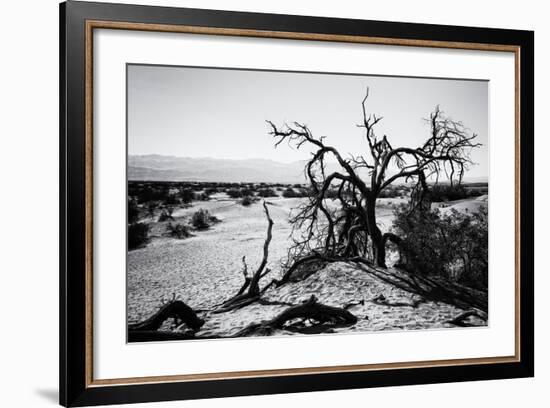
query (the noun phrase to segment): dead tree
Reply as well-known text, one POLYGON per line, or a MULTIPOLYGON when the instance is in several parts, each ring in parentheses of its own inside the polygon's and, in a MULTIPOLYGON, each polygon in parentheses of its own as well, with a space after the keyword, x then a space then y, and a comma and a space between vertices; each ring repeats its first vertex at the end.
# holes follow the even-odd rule
POLYGON ((303 170, 310 185, 311 195, 292 218, 294 243, 289 253, 290 263, 307 262, 325 258, 346 260, 351 257, 359 257, 374 261, 379 267, 385 267, 386 245, 388 241, 399 243, 399 237, 391 233, 383 234, 377 224, 376 203, 382 192, 397 181, 414 182, 414 187, 411 196, 411 207, 425 205, 429 179, 437 183, 441 175, 446 175, 451 183, 460 183, 465 171, 472 162, 469 154, 472 149, 481 145, 475 142, 477 134, 471 134, 461 122, 452 120, 436 107, 427 121, 430 127, 430 133, 424 143, 417 147, 392 146, 386 134, 380 137, 375 133, 375 127, 383 118, 367 113, 368 88, 361 105, 363 120, 359 127, 363 129, 366 142, 366 154, 352 155, 346 158, 334 147, 326 144, 323 137, 315 137, 306 125, 295 122, 279 127, 269 121, 270 133, 276 140, 275 148, 284 142, 298 149, 305 145, 316 149, 303 170), (331 210, 327 205, 328 195, 335 196, 339 204, 339 211, 331 210), (340 169, 327 173, 327 160, 330 156, 335 159, 340 169))
POLYGON ((269 285, 264 287, 262 290, 260 287, 260 280, 270 272, 270 268, 266 268, 269 254, 269 247, 272 237, 272 230, 274 223, 270 216, 266 202, 264 200, 263 207, 268 223, 267 233, 263 248, 263 257, 261 262, 254 274, 250 278, 248 275, 248 268, 245 256, 242 257, 243 267, 243 273, 245 280, 243 285, 236 295, 223 303, 220 308, 214 311, 214 313, 220 313, 246 306, 258 300, 268 287, 269 285))

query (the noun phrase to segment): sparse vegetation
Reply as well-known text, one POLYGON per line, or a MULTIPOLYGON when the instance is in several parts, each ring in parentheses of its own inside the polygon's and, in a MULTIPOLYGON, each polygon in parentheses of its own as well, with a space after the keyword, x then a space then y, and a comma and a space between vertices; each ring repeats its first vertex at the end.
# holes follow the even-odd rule
POLYGON ((191 236, 191 234, 189 230, 189 227, 183 224, 179 223, 175 224, 170 223, 167 225, 167 229, 171 236, 175 238, 182 239, 187 238, 191 236))
POLYGON ((293 198, 301 196, 292 188, 290 187, 287 188, 282 191, 282 196, 285 198, 293 198))
POLYGON ((287 187, 287 188, 283 190, 282 195, 285 198, 299 198, 308 197, 309 193, 308 189, 302 187, 298 189, 297 188, 287 187))
POLYGON ((216 222, 217 219, 210 214, 208 210, 204 209, 200 209, 193 214, 191 220, 191 224, 198 230, 204 230, 209 228, 212 223, 216 222))
POLYGON ((463 199, 480 196, 488 193, 481 188, 468 188, 468 186, 461 184, 438 184, 430 187, 429 192, 429 199, 433 202, 441 202, 458 200, 463 199))
POLYGON ((171 194, 171 193, 167 195, 164 200, 165 205, 170 205, 172 206, 179 205, 181 201, 180 200, 176 194, 171 194))
POLYGON ((379 193, 379 197, 382 198, 393 198, 402 196, 403 194, 399 189, 395 188, 388 188, 379 193))
POLYGON ((196 199, 199 201, 208 201, 210 200, 210 196, 205 192, 201 192, 196 195, 196 199))
POLYGON ((255 195, 253 189, 255 187, 251 186, 247 186, 249 187, 242 188, 241 191, 241 196, 243 197, 248 196, 252 197, 255 195))
POLYGON ((173 215, 172 216, 174 209, 173 207, 167 207, 163 209, 162 208, 161 213, 158 219, 158 222, 163 222, 169 220, 174 220, 173 215))
POLYGON ((188 204, 195 200, 195 192, 190 188, 185 188, 180 191, 180 197, 183 204, 188 204))
POLYGON ((252 197, 247 195, 248 196, 244 196, 240 201, 240 204, 243 206, 250 206, 254 201, 252 197))
POLYGON ((401 254, 400 265, 406 269, 416 274, 432 276, 439 276, 479 289, 487 290, 488 278, 488 215, 486 207, 481 207, 476 213, 464 214, 452 209, 447 215, 442 215, 439 210, 418 210, 411 212, 407 206, 401 206, 396 212, 394 223, 394 229, 401 239, 399 246, 401 254))
POLYGON ((242 197, 242 193, 240 189, 236 189, 232 188, 227 190, 226 189, 226 194, 231 198, 240 198, 242 197))
POLYGON ((274 189, 270 187, 266 187, 268 188, 262 188, 258 190, 258 196, 261 197, 265 198, 272 197, 277 197, 278 195, 274 189))
POLYGON ((128 205, 127 209, 128 213, 128 224, 132 224, 137 222, 139 217, 139 208, 136 200, 134 199, 129 198, 128 201, 128 205))
POLYGON ((204 193, 210 196, 211 195, 215 194, 219 192, 219 189, 216 187, 207 187, 209 188, 205 188, 204 193))
POLYGON ((149 228, 150 230, 149 224, 136 222, 138 223, 133 223, 128 225, 128 249, 131 250, 139 248, 144 246, 149 240, 149 228))

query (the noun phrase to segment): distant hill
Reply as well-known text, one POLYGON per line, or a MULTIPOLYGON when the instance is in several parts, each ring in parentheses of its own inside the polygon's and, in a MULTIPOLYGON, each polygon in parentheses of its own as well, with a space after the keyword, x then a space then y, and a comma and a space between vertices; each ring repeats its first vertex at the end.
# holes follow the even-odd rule
POLYGON ((236 182, 300 183, 304 183, 305 179, 303 173, 305 162, 298 161, 286 164, 266 159, 247 159, 239 160, 204 158, 191 158, 156 155, 128 156, 128 180, 170 181, 236 182))
MULTIPOLYGON (((267 159, 244 159, 240 160, 232 159, 194 158, 170 156, 152 154, 150 155, 129 155, 128 160, 128 180, 167 181, 229 182, 255 182, 278 183, 302 183, 306 181, 304 174, 305 161, 297 161, 289 163, 282 163, 267 159)), ((487 177, 466 178, 463 181, 468 183, 477 182, 487 182, 487 177)), ((334 163, 328 163, 326 169, 327 173, 334 171, 339 167, 334 163)))

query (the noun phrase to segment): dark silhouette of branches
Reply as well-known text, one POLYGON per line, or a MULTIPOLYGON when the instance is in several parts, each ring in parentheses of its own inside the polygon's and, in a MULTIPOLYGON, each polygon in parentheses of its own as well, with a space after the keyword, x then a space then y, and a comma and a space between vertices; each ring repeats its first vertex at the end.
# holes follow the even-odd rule
POLYGON ((325 143, 325 138, 314 136, 307 125, 296 122, 279 127, 269 120, 270 134, 275 138, 275 148, 284 142, 297 149, 306 145, 315 149, 303 170, 310 185, 310 194, 306 202, 302 204, 292 218, 294 244, 289 251, 289 269, 324 258, 347 259, 351 257, 359 257, 375 262, 378 266, 385 267, 386 245, 388 241, 399 244, 401 238, 391 233, 383 234, 377 224, 376 213, 376 203, 382 192, 395 182, 412 182, 414 186, 411 195, 411 209, 427 205, 428 180, 434 180, 436 184, 443 175, 452 183, 461 183, 463 175, 471 163, 470 150, 481 145, 475 142, 476 134, 470 133, 463 124, 448 117, 437 106, 427 120, 430 130, 428 138, 418 147, 392 146, 387 135, 377 136, 375 129, 382 117, 368 113, 367 105, 369 88, 361 103, 363 120, 358 126, 363 129, 367 145, 366 154, 355 155, 345 158, 336 148, 325 143), (329 158, 335 159, 340 169, 327 173, 327 162, 329 158), (335 192, 337 207, 327 205, 328 195, 335 192))
POLYGON ((269 254, 269 247, 272 237, 272 230, 274 223, 270 215, 266 202, 264 200, 263 205, 264 211, 268 222, 268 226, 263 249, 263 257, 261 262, 254 274, 250 278, 248 275, 248 266, 244 255, 242 259, 243 267, 243 273, 245 280, 243 285, 236 295, 223 303, 220 309, 215 310, 214 313, 220 313, 235 309, 241 308, 259 300, 261 296, 267 289, 269 285, 261 289, 260 286, 260 280, 270 272, 270 268, 266 268, 269 254))

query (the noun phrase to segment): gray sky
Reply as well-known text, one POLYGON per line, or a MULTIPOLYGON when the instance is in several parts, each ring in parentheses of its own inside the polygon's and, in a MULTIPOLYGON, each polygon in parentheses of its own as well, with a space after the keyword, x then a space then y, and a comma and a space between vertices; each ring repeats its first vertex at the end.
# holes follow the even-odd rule
POLYGON ((327 136, 325 143, 335 146, 342 153, 366 153, 367 146, 361 129, 356 126, 362 119, 361 103, 367 87, 371 89, 367 107, 369 112, 385 118, 377 126, 376 132, 380 137, 385 133, 393 146, 417 147, 429 136, 429 128, 424 120, 438 103, 445 113, 455 120, 461 120, 471 131, 476 133, 483 146, 472 153, 472 158, 477 164, 466 174, 468 178, 488 176, 488 82, 476 81, 327 74, 236 70, 222 69, 128 65, 128 151, 129 155, 157 154, 187 157, 205 157, 234 159, 265 158, 281 162, 288 162, 308 159, 310 150, 306 148, 296 151, 284 143, 274 150, 272 137, 268 135, 267 119, 279 124, 296 121, 307 124, 315 136, 327 136))

